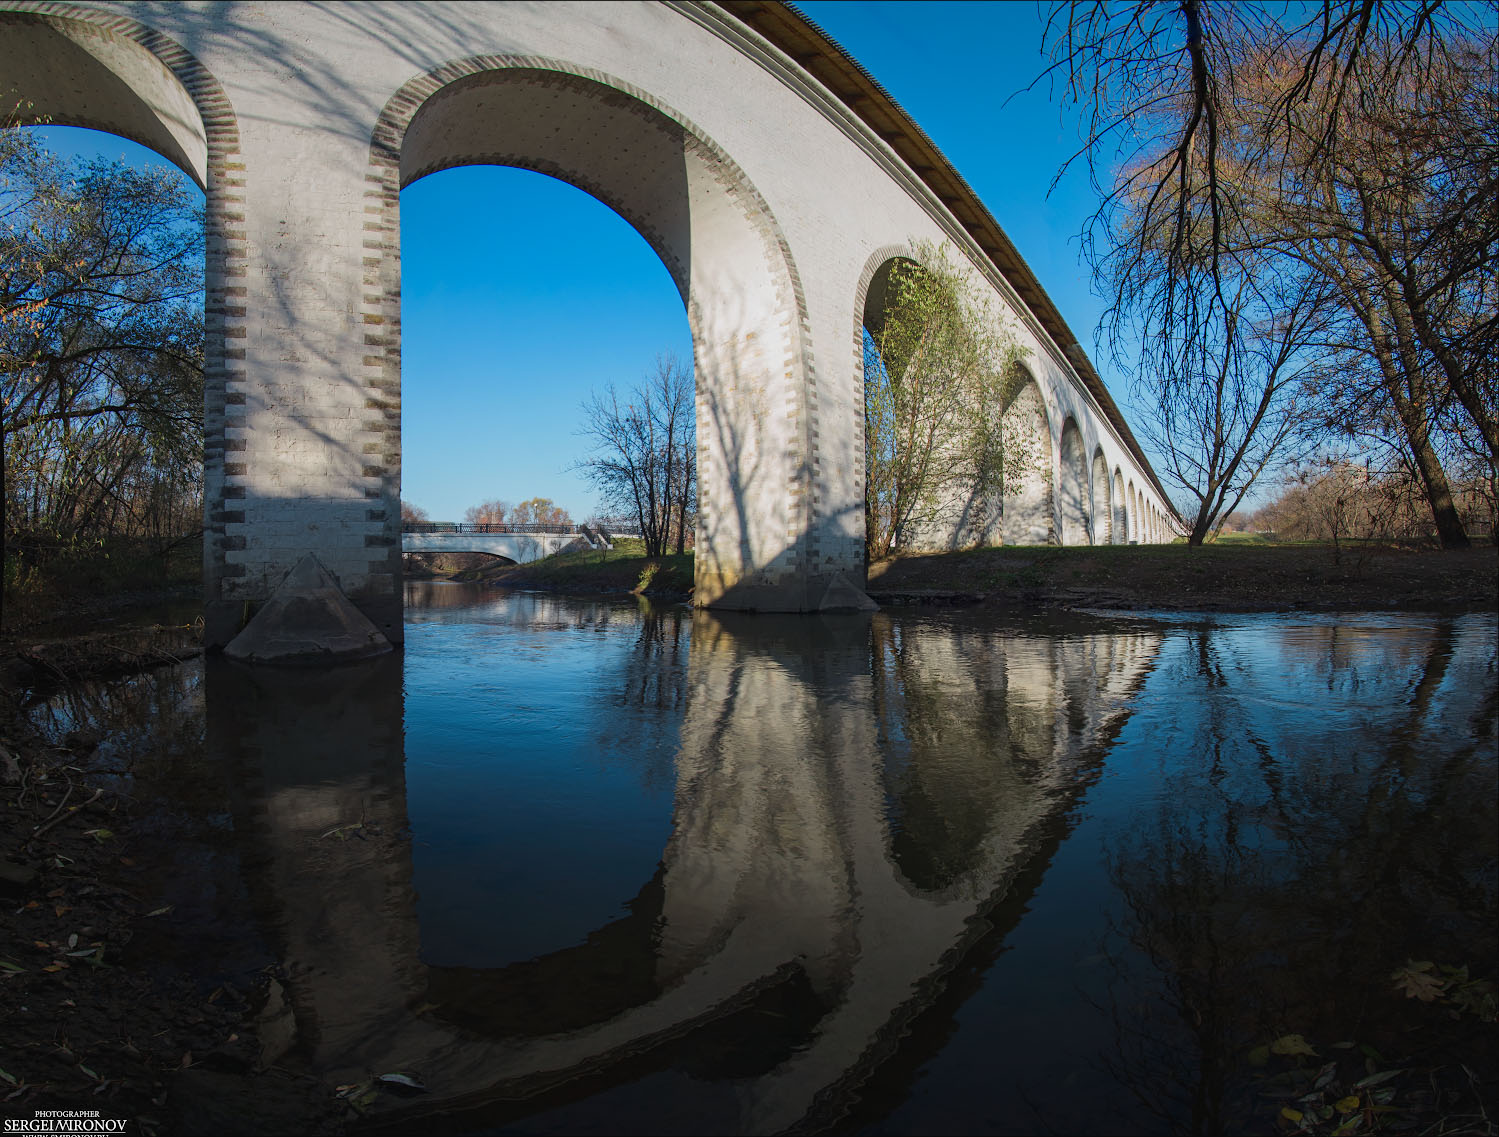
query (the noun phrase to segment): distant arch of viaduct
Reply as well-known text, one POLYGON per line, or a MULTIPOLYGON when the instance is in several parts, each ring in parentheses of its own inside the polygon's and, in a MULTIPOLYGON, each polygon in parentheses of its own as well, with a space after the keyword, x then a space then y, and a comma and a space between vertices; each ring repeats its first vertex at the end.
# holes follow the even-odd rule
POLYGON ((915 242, 950 243, 1009 316, 1025 346, 1031 377, 1021 407, 1044 433, 1045 464, 1032 484, 1018 488, 984 539, 1012 543, 1119 543, 1167 539, 1172 509, 1147 459, 1078 343, 998 225, 934 146, 873 79, 814 26, 784 6, 757 2, 228 4, 0 2, 0 68, 30 119, 107 130, 150 146, 186 171, 207 192, 206 599, 209 644, 224 643, 306 552, 316 552, 352 599, 392 641, 400 640, 400 188, 425 174, 468 163, 511 165, 550 174, 593 194, 636 228, 662 258, 683 297, 694 341, 701 492, 696 564, 696 602, 725 608, 806 611, 845 605, 864 585, 862 326, 869 285, 885 263, 915 242))

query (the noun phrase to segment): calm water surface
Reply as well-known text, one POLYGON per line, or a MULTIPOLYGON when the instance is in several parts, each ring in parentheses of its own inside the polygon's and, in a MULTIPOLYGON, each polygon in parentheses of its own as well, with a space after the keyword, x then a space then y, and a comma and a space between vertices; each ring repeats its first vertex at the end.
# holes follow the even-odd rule
POLYGON ((417 1072, 431 1092, 396 1107, 438 1114, 432 1131, 518 1133, 1266 1132, 1275 1122, 1246 1054, 1292 1031, 1321 1047, 1346 1039, 1389 1048, 1412 1024, 1388 972, 1412 959, 1464 964, 1491 976, 1496 952, 1496 624, 1493 616, 1099 616, 1026 620, 976 612, 824 617, 719 616, 426 583, 408 585, 405 652, 325 674, 246 669, 216 660, 56 698, 36 711, 58 731, 97 720, 115 731, 98 760, 133 765, 142 783, 170 785, 198 822, 190 835, 165 826, 178 862, 162 889, 179 904, 172 936, 227 974, 275 961, 296 1011, 295 1047, 285 1058, 341 1082, 392 1069, 417 1072))

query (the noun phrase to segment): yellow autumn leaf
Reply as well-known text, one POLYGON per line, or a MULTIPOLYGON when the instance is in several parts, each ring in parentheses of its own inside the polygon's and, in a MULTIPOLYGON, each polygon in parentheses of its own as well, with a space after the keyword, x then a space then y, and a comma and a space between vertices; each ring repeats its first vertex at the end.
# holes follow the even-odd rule
POLYGON ((1298 1124, 1302 1121, 1304 1116, 1301 1112, 1290 1107, 1283 1107, 1281 1111, 1281 1116, 1287 1120, 1298 1124))
POLYGON ((1276 1054, 1286 1056, 1306 1056, 1313 1057, 1317 1056, 1315 1051, 1300 1034, 1288 1034, 1277 1039, 1270 1044, 1271 1051, 1276 1054))
POLYGON ((1348 1114, 1358 1109, 1361 1101, 1357 1095, 1349 1095, 1333 1103, 1340 1114, 1348 1114))

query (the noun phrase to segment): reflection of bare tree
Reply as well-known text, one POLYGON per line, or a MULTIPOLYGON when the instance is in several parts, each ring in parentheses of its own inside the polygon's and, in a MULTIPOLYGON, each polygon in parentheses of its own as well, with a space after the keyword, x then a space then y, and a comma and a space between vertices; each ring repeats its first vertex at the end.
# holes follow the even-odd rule
POLYGON ((621 685, 615 698, 616 705, 623 707, 643 707, 659 712, 674 712, 681 709, 686 695, 689 614, 678 607, 664 611, 647 607, 641 614, 640 633, 633 650, 627 659, 621 685))
POLYGON ((639 635, 623 663, 618 684, 599 691, 608 708, 597 716, 601 725, 600 752, 626 754, 635 762, 643 785, 652 788, 670 786, 675 776, 672 748, 644 743, 643 733, 656 731, 652 723, 676 720, 686 700, 690 614, 682 608, 656 609, 642 600, 639 635))
POLYGON ((1445 624, 1364 638, 1358 669, 1351 668, 1342 629, 1285 629, 1277 659, 1237 651, 1228 633, 1202 631, 1186 638, 1179 678, 1203 693, 1182 721, 1172 752, 1194 758, 1162 772, 1161 804, 1112 844, 1109 871, 1126 907, 1110 951, 1119 991, 1131 991, 1131 1003, 1111 1006, 1119 1040, 1111 1071, 1173 1132, 1221 1133, 1246 1123, 1247 1051, 1286 1033, 1400 1046, 1390 1033, 1402 1008, 1386 991, 1390 969, 1410 959, 1494 958, 1496 818, 1492 726, 1495 702, 1494 649, 1475 627, 1462 633, 1445 624), (1315 690, 1330 685, 1355 709, 1330 716, 1325 701, 1303 706, 1261 700, 1265 691, 1315 690))
POLYGON ((147 777, 170 793, 182 789, 184 780, 200 781, 205 773, 197 758, 201 752, 203 732, 202 660, 195 660, 179 666, 157 668, 117 680, 88 682, 62 688, 28 710, 29 723, 56 747, 59 759, 111 773, 147 777))

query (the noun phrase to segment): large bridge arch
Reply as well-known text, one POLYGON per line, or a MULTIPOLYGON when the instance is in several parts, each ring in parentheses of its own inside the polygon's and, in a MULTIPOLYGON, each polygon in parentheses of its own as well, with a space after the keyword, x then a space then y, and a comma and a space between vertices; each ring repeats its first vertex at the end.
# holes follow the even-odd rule
POLYGON ((383 510, 397 540, 386 556, 399 560, 399 406, 400 372, 399 190, 423 176, 460 165, 489 164, 524 168, 563 180, 606 204, 641 234, 666 266, 685 304, 693 338, 697 393, 699 494, 695 594, 700 603, 753 608, 817 608, 826 590, 808 579, 811 491, 818 467, 808 441, 815 428, 815 385, 801 289, 789 248, 767 204, 734 161, 686 117, 653 96, 615 76, 558 59, 492 55, 460 59, 409 80, 385 103, 370 144, 366 213, 381 217, 376 292, 366 296, 365 323, 380 329, 365 360, 368 383, 385 394, 371 427, 384 438, 383 510))
POLYGON ((1111 505, 1111 481, 1105 456, 1101 448, 1095 448, 1091 470, 1091 502, 1092 514, 1091 543, 1095 545, 1105 545, 1113 542, 1113 511, 1111 505))
MULTIPOLYGON (((879 247, 866 262, 855 289, 854 310, 855 375, 860 396, 858 447, 853 457, 858 472, 853 480, 866 500, 866 520, 872 507, 867 499, 868 467, 868 353, 879 350, 876 345, 896 303, 891 294, 891 276, 898 265, 920 271, 926 268, 921 251, 900 242, 879 247)), ((1003 500, 965 478, 943 477, 934 515, 910 527, 902 537, 904 551, 935 551, 998 544, 1001 538, 1003 500)), ((939 441, 935 463, 945 469, 954 464, 944 455, 939 441)))
POLYGON ((1026 440, 1023 470, 1017 475, 1007 474, 1003 507, 1002 531, 1004 544, 1054 544, 1057 536, 1054 503, 1055 447, 1045 399, 1033 373, 1025 368, 1025 377, 1003 413, 1010 424, 1007 428, 1012 437, 1026 440))
POLYGON ((1116 465, 1112 481, 1114 506, 1112 520, 1112 543, 1120 545, 1127 545, 1129 540, 1129 519, 1130 509, 1122 470, 1116 465))

